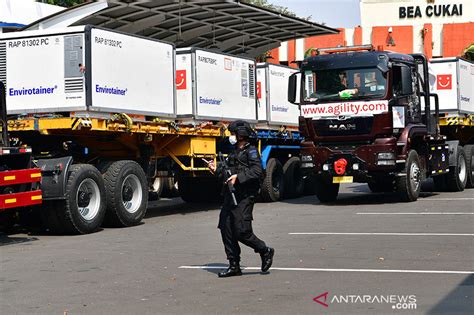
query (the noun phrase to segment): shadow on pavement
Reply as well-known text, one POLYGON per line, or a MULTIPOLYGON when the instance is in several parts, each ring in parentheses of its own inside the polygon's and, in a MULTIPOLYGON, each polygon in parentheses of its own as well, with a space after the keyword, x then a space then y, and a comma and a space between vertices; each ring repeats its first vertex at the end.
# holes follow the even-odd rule
MULTIPOLYGON (((203 266, 205 266, 206 267, 201 269, 204 270, 217 276, 219 272, 225 271, 227 269, 228 265, 229 264, 217 263, 209 263, 203 266)), ((242 270, 242 276, 253 275, 266 275, 270 274, 270 272, 262 273, 264 272, 256 271, 250 271, 242 270)), ((202 266, 200 265, 191 265, 194 266, 202 266)), ((245 265, 240 267, 245 268, 245 265)))
POLYGON ((35 237, 12 237, 5 234, 0 234, 0 246, 3 246, 15 244, 26 243, 39 240, 35 237))
POLYGON ((441 314, 474 314, 474 275, 471 274, 453 290, 443 299, 437 304, 426 313, 430 315, 441 314))
POLYGON ((184 202, 181 198, 177 198, 167 199, 162 199, 153 202, 149 202, 149 206, 145 218, 150 218, 162 216, 173 215, 178 214, 185 215, 189 213, 204 211, 215 210, 219 210, 221 206, 219 202, 194 203, 190 203, 184 202))

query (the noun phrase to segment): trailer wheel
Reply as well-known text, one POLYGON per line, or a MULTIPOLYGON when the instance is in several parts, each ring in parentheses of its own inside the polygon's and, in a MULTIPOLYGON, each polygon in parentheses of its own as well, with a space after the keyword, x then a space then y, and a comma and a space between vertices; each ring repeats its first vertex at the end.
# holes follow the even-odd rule
POLYGON ((467 165, 467 179, 466 188, 474 188, 474 156, 473 158, 474 152, 474 145, 467 145, 463 147, 466 155, 467 165))
POLYGON ((449 168, 449 173, 445 175, 446 179, 447 189, 452 192, 463 191, 466 185, 468 177, 468 171, 466 155, 462 147, 458 145, 456 153, 456 165, 449 168))
POLYGON ((284 183, 283 169, 281 164, 276 158, 270 158, 267 164, 266 171, 266 175, 262 185, 261 194, 262 200, 265 202, 273 202, 277 201, 281 199, 283 195, 285 182, 284 183))
POLYGON ((155 201, 159 199, 160 199, 161 196, 164 188, 165 183, 165 179, 162 177, 157 176, 154 180, 149 193, 149 200, 151 201, 155 201))
POLYGON ((419 158, 418 153, 414 150, 409 150, 407 158, 404 171, 404 175, 397 177, 396 182, 396 190, 399 194, 402 200, 408 202, 416 201, 419 195, 421 187, 422 170, 421 170, 419 158))
POLYGON ((100 173, 94 166, 87 164, 76 164, 69 167, 69 174, 66 186, 65 200, 49 202, 45 203, 43 210, 43 219, 52 232, 56 233, 77 234, 85 234, 94 232, 98 230, 103 221, 105 213, 105 195, 104 182, 100 173))
POLYGON ((292 157, 284 164, 283 169, 285 185, 286 189, 285 190, 285 197, 291 198, 295 198, 301 196, 304 191, 304 183, 301 168, 301 160, 297 157, 292 157))
POLYGON ((105 217, 104 224, 108 226, 119 227, 126 227, 135 225, 141 222, 147 210, 148 194, 148 187, 145 173, 139 164, 133 161, 127 160, 122 160, 111 164, 106 171, 104 175, 104 179, 107 196, 107 209, 105 217))
POLYGON ((331 178, 321 177, 317 176, 315 182, 316 186, 315 184, 316 195, 320 202, 323 203, 332 202, 336 200, 339 192, 340 184, 334 184, 331 182, 331 178))

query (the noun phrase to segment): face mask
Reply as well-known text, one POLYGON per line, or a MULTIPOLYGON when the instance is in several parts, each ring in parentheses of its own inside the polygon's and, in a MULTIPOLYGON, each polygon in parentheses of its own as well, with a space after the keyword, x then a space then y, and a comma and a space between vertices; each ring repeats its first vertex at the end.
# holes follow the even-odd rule
POLYGON ((230 135, 229 137, 229 141, 231 145, 235 145, 237 143, 237 139, 235 135, 230 135))

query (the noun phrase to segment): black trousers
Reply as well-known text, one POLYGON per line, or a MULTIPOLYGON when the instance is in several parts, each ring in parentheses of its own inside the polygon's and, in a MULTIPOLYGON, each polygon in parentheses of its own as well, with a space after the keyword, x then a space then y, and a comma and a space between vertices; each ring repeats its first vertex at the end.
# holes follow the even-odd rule
POLYGON ((238 206, 233 206, 231 197, 227 194, 224 197, 224 203, 220 213, 219 224, 218 226, 221 231, 222 239, 227 257, 228 261, 240 262, 241 249, 239 245, 239 242, 252 248, 257 253, 263 253, 266 248, 266 244, 253 233, 252 224, 253 216, 252 214, 255 200, 255 196, 249 196, 238 200, 238 206))

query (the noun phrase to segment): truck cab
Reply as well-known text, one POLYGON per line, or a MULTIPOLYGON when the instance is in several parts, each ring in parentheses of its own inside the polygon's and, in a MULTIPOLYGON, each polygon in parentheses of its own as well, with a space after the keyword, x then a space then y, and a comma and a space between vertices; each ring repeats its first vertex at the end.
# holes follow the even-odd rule
POLYGON ((421 188, 421 181, 431 176, 439 176, 449 173, 449 146, 443 136, 439 134, 438 117, 438 100, 436 94, 430 94, 427 61, 423 55, 408 55, 375 50, 370 46, 357 46, 322 50, 300 63, 300 73, 293 75, 289 81, 288 101, 300 105, 299 129, 306 139, 302 144, 301 156, 303 169, 307 176, 315 176, 315 193, 322 202, 334 201, 337 197, 340 183, 367 182, 372 192, 398 192, 402 200, 413 201, 417 199, 421 188), (434 99, 435 111, 431 114, 431 99, 434 99))

